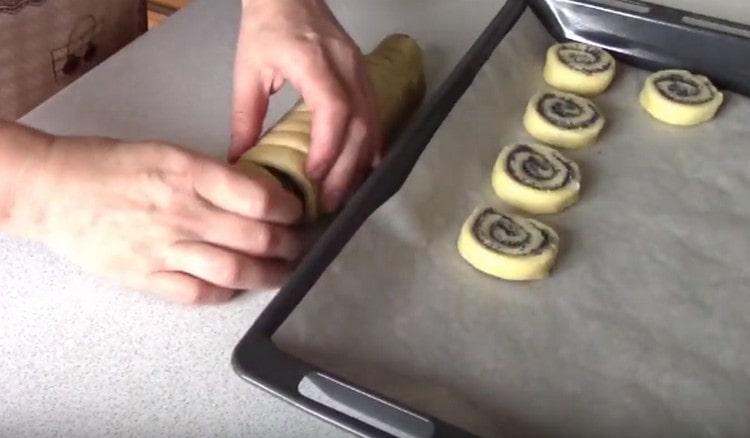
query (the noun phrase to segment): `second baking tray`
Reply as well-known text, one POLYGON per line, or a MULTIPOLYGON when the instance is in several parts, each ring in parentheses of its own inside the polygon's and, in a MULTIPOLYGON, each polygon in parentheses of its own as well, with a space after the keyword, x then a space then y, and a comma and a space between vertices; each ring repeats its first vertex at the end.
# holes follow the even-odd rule
POLYGON ((557 36, 601 44, 635 65, 646 67, 685 67, 708 74, 723 86, 747 94, 748 77, 746 27, 638 2, 531 1, 535 14, 523 12, 523 2, 511 1, 467 57, 470 67, 453 81, 469 81, 487 46, 514 25, 417 162, 403 188, 368 219, 342 251, 344 244, 367 216, 396 190, 425 145, 418 143, 437 128, 439 117, 461 86, 442 90, 404 137, 399 154, 391 157, 332 225, 300 269, 247 334, 235 351, 234 366, 244 377, 312 413, 363 436, 455 436, 466 434, 525 436, 746 436, 750 430, 746 413, 750 408, 750 356, 743 347, 750 334, 750 273, 743 263, 750 255, 750 198, 744 195, 750 181, 748 149, 750 102, 739 94, 730 94, 720 116, 712 123, 688 129, 673 128, 654 121, 638 107, 637 94, 647 73, 623 64, 610 91, 596 99, 610 122, 598 145, 570 155, 583 166, 584 190, 580 203, 561 215, 539 217, 559 230, 563 243, 561 258, 551 278, 533 283, 509 283, 483 276, 461 261, 454 247, 461 223, 476 205, 496 202, 489 186, 489 171, 502 144, 529 140, 519 122, 527 99, 544 86, 540 73, 545 49, 557 36), (340 250, 339 256, 318 280, 320 273, 340 250), (692 48, 674 48, 676 41, 692 48))

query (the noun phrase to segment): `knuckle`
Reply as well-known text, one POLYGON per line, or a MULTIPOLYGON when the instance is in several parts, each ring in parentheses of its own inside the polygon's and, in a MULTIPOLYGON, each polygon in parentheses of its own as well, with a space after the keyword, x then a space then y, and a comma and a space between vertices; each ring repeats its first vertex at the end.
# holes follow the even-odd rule
POLYGON ((277 247, 280 241, 280 234, 271 225, 264 225, 259 227, 254 236, 256 250, 262 254, 267 254, 277 247))
POLYGON ((292 51, 293 56, 291 59, 292 62, 297 63, 305 70, 310 70, 316 68, 325 62, 325 52, 322 46, 318 40, 303 39, 292 51))
POLYGON ((231 286, 238 285, 242 279, 243 267, 239 256, 230 256, 216 263, 215 267, 217 280, 222 284, 231 286))
POLYGON ((323 37, 319 33, 311 31, 306 31, 298 34, 298 41, 304 44, 314 45, 321 46, 323 41, 323 37))
POLYGON ((178 146, 167 143, 155 141, 150 141, 141 144, 142 148, 149 152, 151 156, 155 159, 157 164, 171 168, 170 164, 187 166, 191 161, 191 155, 185 150, 178 146))
POLYGON ((165 157, 165 164, 176 173, 183 174, 190 174, 194 172, 196 168, 196 160, 191 156, 180 151, 172 150, 170 154, 165 157))
POLYGON ((334 118, 344 120, 349 119, 352 111, 351 106, 346 98, 341 95, 337 93, 330 96, 326 109, 330 116, 334 118))
POLYGON ((249 114, 244 110, 236 109, 232 111, 231 116, 235 129, 243 127, 249 116, 249 114))
POLYGON ((361 116, 351 118, 350 125, 350 129, 351 135, 355 140, 359 142, 363 141, 367 138, 371 131, 370 126, 367 119, 361 116))
POLYGON ((179 191, 178 187, 174 182, 168 173, 161 169, 151 169, 144 172, 141 177, 141 184, 145 189, 145 193, 148 193, 151 198, 157 205, 166 206, 175 206, 179 191))
POLYGON ((337 51, 339 52, 342 59, 351 66, 359 66, 362 62, 362 54, 360 50, 354 45, 346 41, 337 41, 336 45, 337 47, 337 51))

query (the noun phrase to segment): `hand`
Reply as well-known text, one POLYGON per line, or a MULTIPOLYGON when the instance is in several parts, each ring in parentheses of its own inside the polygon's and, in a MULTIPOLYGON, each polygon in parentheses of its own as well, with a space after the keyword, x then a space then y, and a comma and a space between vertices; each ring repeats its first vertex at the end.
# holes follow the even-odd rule
POLYGON ((281 88, 285 80, 289 80, 300 93, 313 114, 310 151, 305 168, 310 179, 320 184, 321 202, 327 212, 335 211, 364 178, 381 146, 381 135, 378 124, 376 96, 368 77, 361 52, 337 21, 323 0, 244 0, 242 21, 235 64, 233 124, 233 138, 228 160, 234 161, 256 143, 261 132, 270 96, 281 88))
MULTIPOLYGON (((88 269, 132 288, 152 292, 169 300, 188 303, 213 302, 228 300, 237 290, 278 286, 288 270, 288 262, 299 256, 300 247, 296 234, 285 224, 292 224, 301 214, 302 207, 295 197, 270 180, 254 180, 209 159, 173 146, 155 143, 124 143, 104 138, 55 138, 50 142, 45 158, 35 171, 33 181, 21 190, 23 201, 17 201, 13 213, 15 231, 44 242, 88 269)), ((35 138, 27 133, 15 144, 22 148, 24 142, 35 138)))

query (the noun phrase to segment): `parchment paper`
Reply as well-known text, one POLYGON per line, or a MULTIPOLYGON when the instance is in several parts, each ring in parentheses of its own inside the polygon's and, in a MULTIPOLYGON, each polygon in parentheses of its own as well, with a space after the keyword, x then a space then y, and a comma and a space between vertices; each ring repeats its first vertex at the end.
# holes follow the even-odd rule
POLYGON ((274 338, 283 349, 361 384, 485 436, 674 436, 749 436, 750 428, 750 270, 746 261, 750 255, 750 100, 730 93, 716 121, 693 128, 673 128, 650 119, 636 99, 647 73, 621 64, 612 89, 595 100, 607 117, 608 127, 597 145, 569 155, 581 165, 583 177, 582 201, 562 214, 538 217, 558 230, 562 240, 561 258, 549 279, 522 284, 497 280, 477 272, 461 259, 454 246, 462 223, 476 205, 497 201, 490 187, 490 170, 502 144, 531 140, 520 123, 529 96, 544 87, 541 72, 546 48, 554 42, 529 10, 509 34, 431 142, 402 190, 369 219, 274 338))

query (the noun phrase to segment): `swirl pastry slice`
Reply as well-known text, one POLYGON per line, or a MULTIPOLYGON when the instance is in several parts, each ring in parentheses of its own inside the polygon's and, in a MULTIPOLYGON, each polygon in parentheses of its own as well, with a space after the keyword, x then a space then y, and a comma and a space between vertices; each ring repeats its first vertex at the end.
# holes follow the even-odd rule
POLYGON ((541 145, 513 144, 503 148, 495 164, 492 175, 492 183, 495 193, 504 201, 513 206, 530 213, 543 214, 559 212, 578 201, 581 182, 580 173, 578 165, 553 148, 541 145))
MULTIPOLYGON (((386 37, 366 58, 368 73, 373 83, 380 108, 381 126, 386 141, 392 138, 418 106, 425 94, 425 83, 423 61, 421 47, 407 35, 397 34, 386 37)), ((310 147, 312 113, 304 103, 300 102, 282 117, 276 125, 263 135, 256 146, 243 156, 240 160, 254 162, 271 171, 283 185, 296 193, 304 200, 306 221, 316 220, 319 211, 316 189, 307 178, 303 168, 310 147)), ((257 174, 256 169, 238 164, 240 170, 249 169, 257 174)))
POLYGON ((723 102, 723 95, 705 76, 695 75, 685 70, 663 70, 649 76, 640 95, 640 103, 653 117, 665 123, 682 126, 696 125, 712 119, 716 114, 723 102))
POLYGON ((592 96, 600 94, 606 90, 611 83, 615 75, 616 63, 613 57, 603 49, 585 44, 574 42, 567 42, 554 45, 548 49, 544 71, 545 81, 551 86, 560 90, 587 96, 592 96))
POLYGON ((502 213, 492 208, 481 208, 473 212, 463 226, 458 241, 458 250, 461 256, 476 269, 492 276, 508 280, 529 280, 542 278, 547 276, 556 259, 559 246, 559 238, 554 230, 541 222, 519 216, 502 213))
POLYGON ((595 143, 605 124, 605 120, 599 109, 588 99, 567 93, 550 91, 535 94, 528 104, 524 118, 524 126, 531 135, 538 140, 554 146, 566 148, 579 148, 595 143))

